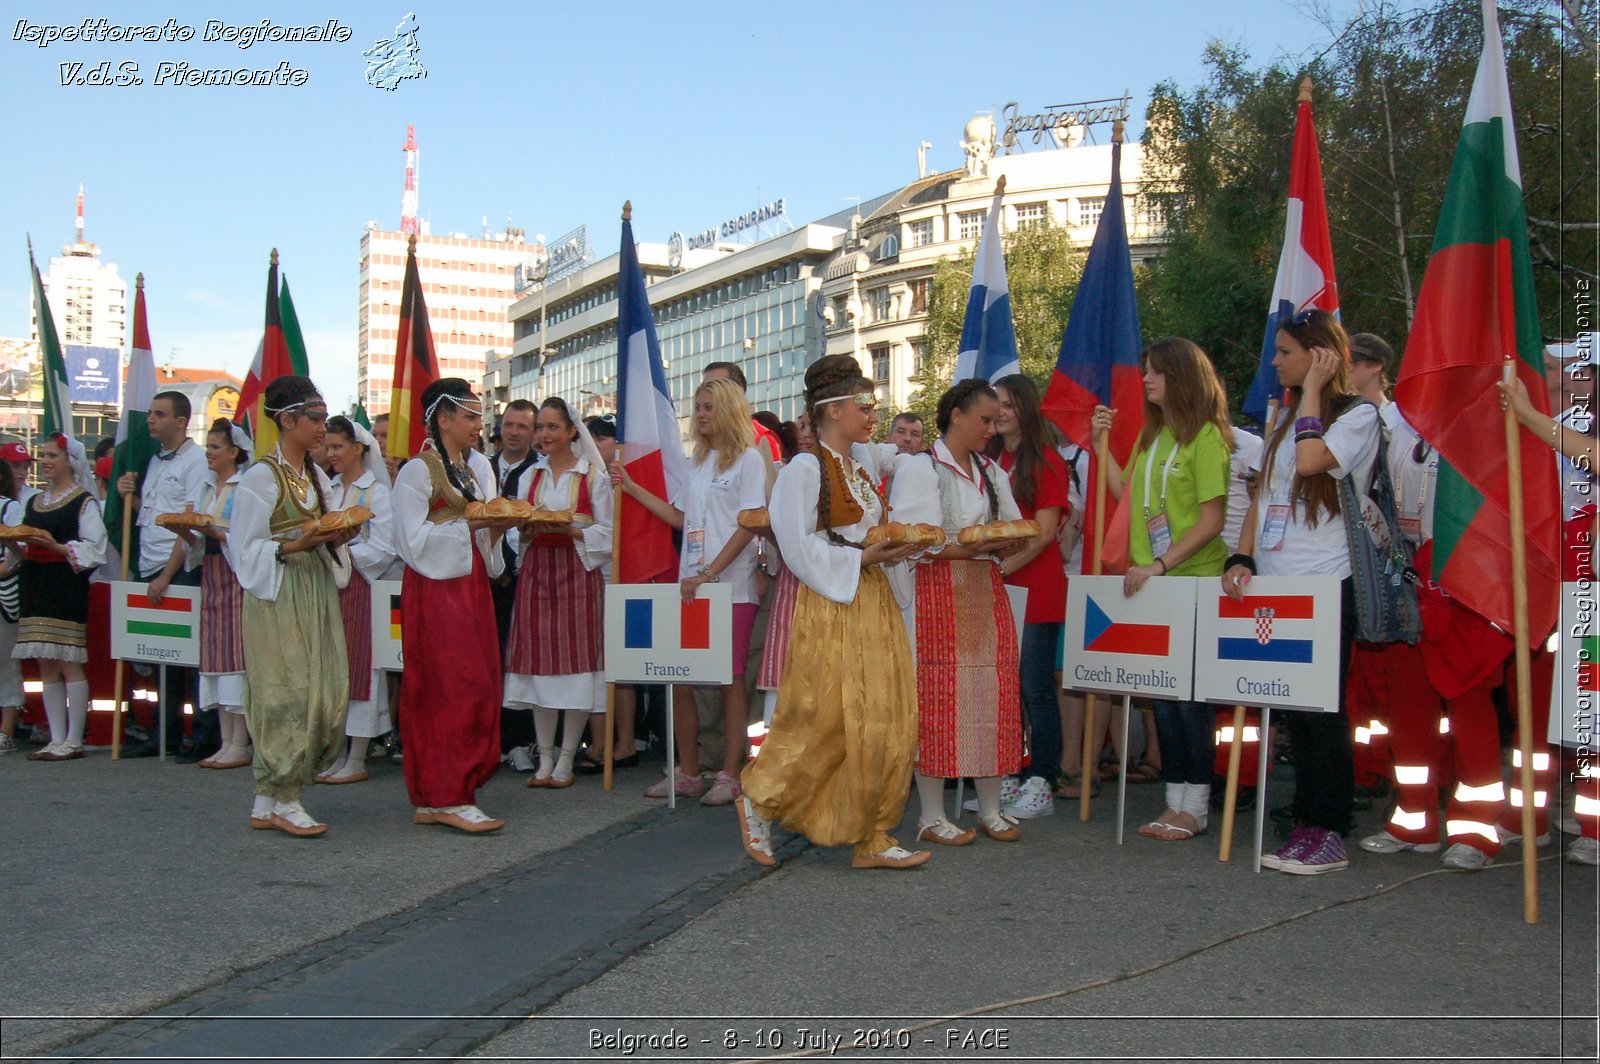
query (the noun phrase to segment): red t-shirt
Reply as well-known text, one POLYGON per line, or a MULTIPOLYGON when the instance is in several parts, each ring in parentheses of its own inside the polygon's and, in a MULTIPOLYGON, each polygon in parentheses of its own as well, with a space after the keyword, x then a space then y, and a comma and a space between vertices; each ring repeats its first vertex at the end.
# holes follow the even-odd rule
MULTIPOLYGON (((1067 585, 1065 571, 1058 552, 1052 545, 1040 553, 1030 562, 1007 578, 1006 583, 1028 589, 1024 623, 1060 623, 1064 620, 1067 585)), ((1036 467, 1035 501, 1033 506, 1025 505, 1019 497, 1017 501, 1024 519, 1034 519, 1038 509, 1056 507, 1060 509, 1059 520, 1064 520, 1071 510, 1068 498, 1069 472, 1063 459, 1053 450, 1046 452, 1044 465, 1036 467)), ((1010 473, 1016 461, 1016 453, 1002 451, 999 461, 1002 468, 1010 473)))

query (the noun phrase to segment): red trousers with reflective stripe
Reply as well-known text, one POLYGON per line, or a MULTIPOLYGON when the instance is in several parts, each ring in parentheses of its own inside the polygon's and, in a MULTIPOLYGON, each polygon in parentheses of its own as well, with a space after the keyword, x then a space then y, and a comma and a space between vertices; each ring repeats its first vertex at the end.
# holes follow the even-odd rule
POLYGON ((1500 681, 1496 677, 1446 704, 1446 713, 1450 721, 1450 745, 1454 754, 1456 781, 1446 811, 1446 840, 1449 844, 1466 843, 1491 856, 1498 853, 1500 844, 1493 828, 1505 805, 1503 787, 1492 797, 1464 800, 1462 796, 1465 788, 1495 788, 1502 784, 1502 765, 1497 712, 1490 695, 1500 681))
MULTIPOLYGON (((1352 729, 1354 782, 1357 787, 1370 787, 1390 774, 1392 759, 1392 720, 1395 692, 1387 685, 1384 658, 1394 644, 1357 643, 1353 645, 1346 685, 1346 712, 1352 729), (1389 730, 1390 734, 1383 734, 1374 724, 1389 730)), ((1419 654, 1414 664, 1419 671, 1422 667, 1419 654)), ((1399 643, 1402 648, 1416 653, 1415 649, 1399 643)))
POLYGON ((1381 645, 1359 644, 1356 660, 1352 662, 1352 682, 1359 669, 1378 697, 1373 704, 1386 704, 1397 810, 1385 828, 1394 837, 1416 844, 1438 842, 1440 833, 1437 815, 1440 768, 1450 744, 1439 732, 1444 705, 1428 680, 1419 649, 1403 643, 1381 645))
MULTIPOLYGON (((1533 654, 1531 665, 1531 720, 1532 749, 1534 754, 1535 834, 1542 835, 1549 830, 1549 802, 1558 769, 1558 759, 1548 742, 1549 711, 1554 677, 1555 655, 1546 651, 1533 654)), ((1520 768, 1514 767, 1519 756, 1516 752, 1517 737, 1513 729, 1513 757, 1507 785, 1508 800, 1500 818, 1501 826, 1519 835, 1522 830, 1520 799, 1522 787, 1520 768)), ((1506 663, 1504 680, 1514 721, 1516 716, 1515 664, 1514 657, 1506 663)))

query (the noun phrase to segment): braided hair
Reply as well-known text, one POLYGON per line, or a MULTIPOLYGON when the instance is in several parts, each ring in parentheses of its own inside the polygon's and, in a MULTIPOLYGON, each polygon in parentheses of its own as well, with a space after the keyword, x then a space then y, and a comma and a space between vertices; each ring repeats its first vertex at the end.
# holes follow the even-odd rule
POLYGON ((454 408, 453 398, 471 402, 479 402, 469 382, 461 377, 446 377, 430 383, 421 396, 421 405, 427 419, 427 433, 444 467, 448 481, 455 490, 468 500, 479 500, 479 491, 474 477, 462 475, 451 460, 440 433, 439 421, 447 406, 454 408))
POLYGON ((872 384, 864 377, 857 362, 851 355, 824 356, 806 370, 804 395, 805 411, 812 424, 813 452, 822 466, 818 502, 818 526, 830 543, 863 550, 863 544, 850 541, 833 529, 829 520, 832 490, 829 473, 832 460, 825 452, 821 439, 822 410, 819 404, 826 400, 872 390, 872 384))
MULTIPOLYGON (((959 410, 966 413, 981 399, 986 397, 998 401, 997 394, 989 384, 979 378, 969 378, 953 385, 942 395, 937 407, 935 422, 941 437, 947 433, 953 412, 959 410)), ((986 462, 980 453, 975 463, 989 504, 989 521, 996 521, 999 516, 999 503, 997 490, 986 469, 986 462)), ((936 465, 938 460, 931 449, 927 452, 936 465)))

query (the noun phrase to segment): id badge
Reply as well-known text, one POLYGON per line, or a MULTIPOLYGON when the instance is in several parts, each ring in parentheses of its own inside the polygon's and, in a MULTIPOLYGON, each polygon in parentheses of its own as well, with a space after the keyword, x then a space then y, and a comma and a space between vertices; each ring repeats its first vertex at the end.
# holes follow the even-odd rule
POLYGON ((704 529, 691 529, 684 536, 684 548, 686 556, 692 569, 698 570, 704 563, 705 543, 705 536, 704 529))
POLYGON ((154 518, 154 503, 145 503, 141 508, 137 523, 139 527, 149 527, 153 524, 154 518))
POLYGON ((1399 523, 1402 535, 1412 542, 1420 542, 1421 536, 1421 519, 1417 517, 1399 517, 1399 523))
POLYGON ((1146 519, 1149 542, 1154 557, 1160 557, 1166 553, 1171 545, 1171 538, 1169 522, 1166 513, 1161 513, 1146 519))
POLYGON ((1292 507, 1287 503, 1269 504, 1264 526, 1257 544, 1258 550, 1281 550, 1292 507))

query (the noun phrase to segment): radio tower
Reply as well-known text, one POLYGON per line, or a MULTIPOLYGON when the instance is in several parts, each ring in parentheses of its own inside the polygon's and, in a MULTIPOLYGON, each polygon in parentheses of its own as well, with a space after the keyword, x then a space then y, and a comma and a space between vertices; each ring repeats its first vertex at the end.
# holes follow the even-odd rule
POLYGON ((76 202, 75 239, 73 244, 63 248, 63 254, 85 257, 94 257, 98 255, 99 250, 97 246, 86 243, 85 239, 84 218, 84 189, 81 183, 76 202))
POLYGON ((404 150, 406 154, 406 169, 405 188, 402 199, 402 213, 400 231, 404 233, 415 234, 419 233, 417 213, 418 204, 417 177, 418 154, 413 125, 408 124, 404 150))

